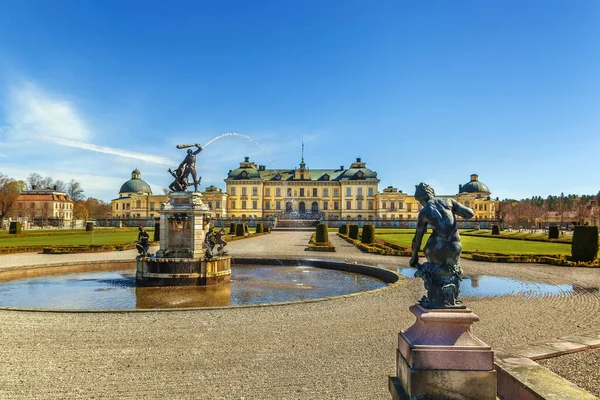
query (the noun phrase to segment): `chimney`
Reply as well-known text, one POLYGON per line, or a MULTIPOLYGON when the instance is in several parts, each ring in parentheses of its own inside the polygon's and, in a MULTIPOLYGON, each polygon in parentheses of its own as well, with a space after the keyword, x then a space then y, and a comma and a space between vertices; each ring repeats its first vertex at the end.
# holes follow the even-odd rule
POLYGON ((53 188, 54 191, 58 190, 57 189, 57 185, 54 185, 53 188))
POLYGON ((340 170, 344 170, 344 166, 342 164, 340 167, 340 170))
POLYGON ((471 174, 470 176, 470 180, 473 181, 478 181, 478 175, 476 174, 471 174))

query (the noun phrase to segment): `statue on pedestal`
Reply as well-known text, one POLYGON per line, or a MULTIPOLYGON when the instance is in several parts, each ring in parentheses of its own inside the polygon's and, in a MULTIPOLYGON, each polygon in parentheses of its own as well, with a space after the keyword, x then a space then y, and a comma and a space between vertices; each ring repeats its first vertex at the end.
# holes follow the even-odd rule
POLYGON ((169 172, 175 179, 173 183, 168 187, 173 191, 185 191, 189 185, 188 177, 191 173, 192 177, 192 183, 194 186, 194 192, 198 192, 198 185, 200 184, 201 178, 197 178, 195 166, 196 162, 196 155, 202 151, 202 147, 198 143, 194 144, 182 144, 175 146, 179 149, 195 146, 198 148, 194 151, 188 148, 186 157, 175 171, 169 170, 169 172))
POLYGON ((459 260, 462 249, 456 221, 456 215, 466 219, 474 217, 474 211, 452 199, 444 198, 436 198, 432 187, 424 183, 420 183, 416 188, 415 197, 423 207, 419 213, 416 233, 413 239, 410 266, 418 268, 415 276, 423 278, 427 294, 420 301, 421 306, 430 309, 456 307, 464 307, 458 298, 460 281, 462 277, 462 271, 459 265, 459 260), (419 265, 418 253, 428 224, 432 226, 432 233, 423 249, 428 262, 419 265))

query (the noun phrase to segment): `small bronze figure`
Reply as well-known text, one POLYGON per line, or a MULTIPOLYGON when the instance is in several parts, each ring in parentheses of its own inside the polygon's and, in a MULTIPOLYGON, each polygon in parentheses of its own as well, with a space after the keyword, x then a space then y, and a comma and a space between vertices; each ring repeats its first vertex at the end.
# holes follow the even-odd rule
POLYGON ((413 239, 410 266, 418 268, 415 276, 423 278, 425 287, 428 293, 419 301, 423 307, 430 308, 461 307, 462 303, 458 298, 460 281, 462 277, 462 271, 459 265, 459 260, 462 249, 456 221, 456 215, 466 219, 474 217, 474 211, 452 199, 436 198, 433 188, 423 182, 416 186, 415 197, 423 207, 419 213, 416 233, 413 239), (433 230, 423 250, 428 261, 423 264, 419 264, 418 252, 421 246, 423 237, 427 230, 427 224, 431 225, 433 230))
POLYGON ((223 227, 217 232, 214 231, 214 227, 210 227, 205 237, 205 244, 206 248, 205 257, 207 258, 211 258, 215 256, 224 256, 227 252, 223 250, 227 243, 222 237, 226 233, 223 227), (219 246, 216 252, 214 251, 214 247, 218 244, 219 246))
POLYGON ((198 192, 198 185, 200 184, 201 178, 197 178, 195 165, 196 163, 196 155, 202 151, 202 147, 197 143, 193 145, 183 144, 175 146, 179 149, 195 146, 198 148, 194 151, 188 148, 187 153, 185 158, 174 172, 170 168, 169 171, 176 180, 168 187, 174 191, 185 191, 188 186, 189 186, 188 177, 191 173, 193 179, 192 183, 194 186, 194 191, 198 192))
POLYGON ((136 247, 140 256, 144 257, 148 256, 149 244, 149 235, 145 230, 144 228, 140 226, 139 229, 138 238, 136 243, 136 247))

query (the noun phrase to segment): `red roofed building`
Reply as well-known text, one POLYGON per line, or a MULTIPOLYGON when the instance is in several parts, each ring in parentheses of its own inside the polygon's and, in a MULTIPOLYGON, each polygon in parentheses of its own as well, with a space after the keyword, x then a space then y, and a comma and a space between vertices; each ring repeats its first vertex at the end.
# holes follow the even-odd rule
POLYGON ((38 225, 48 225, 61 226, 69 224, 73 218, 73 212, 74 202, 66 193, 50 189, 35 189, 37 190, 24 191, 17 197, 13 211, 13 217, 27 219, 38 225))

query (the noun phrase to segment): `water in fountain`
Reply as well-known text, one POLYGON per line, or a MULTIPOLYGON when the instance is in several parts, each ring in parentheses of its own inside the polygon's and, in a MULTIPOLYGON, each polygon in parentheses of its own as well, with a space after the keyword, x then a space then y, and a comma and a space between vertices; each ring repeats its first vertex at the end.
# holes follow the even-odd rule
POLYGON ((234 132, 228 132, 217 136, 207 142, 202 148, 205 148, 214 142, 222 138, 232 136, 240 137, 246 139, 258 146, 262 154, 266 156, 270 161, 272 166, 274 166, 274 161, 268 152, 262 147, 260 143, 259 143, 251 137, 247 135, 234 132))

